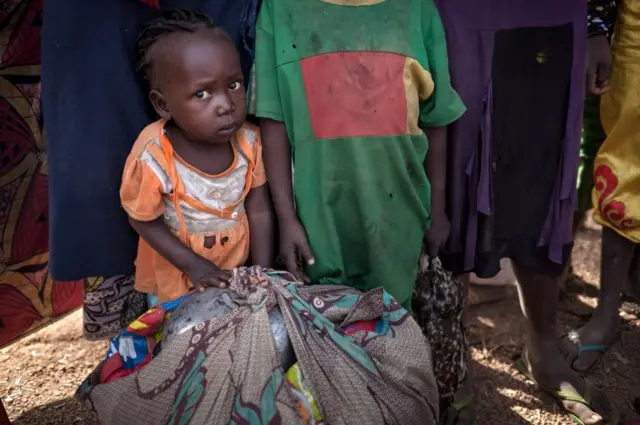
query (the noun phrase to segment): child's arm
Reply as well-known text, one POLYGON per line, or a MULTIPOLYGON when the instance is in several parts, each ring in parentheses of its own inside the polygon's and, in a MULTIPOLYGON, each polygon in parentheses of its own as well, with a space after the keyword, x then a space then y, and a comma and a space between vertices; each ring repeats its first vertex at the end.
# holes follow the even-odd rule
POLYGON ((288 221, 297 217, 293 199, 292 181, 291 150, 284 122, 267 119, 261 120, 261 132, 263 143, 263 153, 266 170, 271 192, 273 197, 274 206, 279 220, 288 221))
POLYGON ((256 28, 255 71, 255 115, 263 119, 261 123, 261 132, 264 164, 278 221, 280 246, 279 253, 288 271, 299 279, 305 279, 302 268, 298 262, 300 255, 310 266, 315 262, 310 249, 304 229, 298 219, 294 203, 292 182, 291 149, 285 125, 278 82, 277 60, 274 33, 275 29, 273 7, 273 1, 263 0, 256 28))
POLYGON ((446 243, 450 232, 450 224, 445 210, 446 200, 447 147, 447 126, 431 127, 425 130, 429 141, 429 149, 424 164, 426 173, 431 186, 431 225, 426 237, 427 253, 432 257, 436 257, 440 248, 446 243))
POLYGON ((587 94, 599 96, 608 91, 612 64, 612 56, 611 52, 610 41, 617 16, 618 2, 611 0, 589 0, 588 5, 587 28, 588 35, 587 50, 586 73, 586 86, 587 94))
POLYGON ((209 286, 214 286, 222 288, 226 287, 230 283, 231 275, 229 271, 222 270, 213 263, 198 255, 182 243, 170 230, 161 217, 151 221, 138 221, 130 217, 129 220, 131 225, 134 229, 152 248, 166 259, 178 269, 188 275, 195 289, 202 293, 209 286))
POLYGON ((297 216, 293 198, 291 155, 291 150, 284 122, 266 119, 261 122, 261 131, 263 143, 263 152, 265 165, 280 230, 280 253, 288 271, 294 274, 300 280, 307 280, 298 261, 299 253, 308 265, 314 265, 314 258, 308 243, 306 233, 297 216))
POLYGON ((247 196, 245 205, 250 228, 250 249, 252 264, 264 267, 272 267, 274 256, 274 216, 268 189, 266 184, 259 187, 252 189, 247 196))
POLYGON ((463 103, 452 87, 449 72, 448 54, 444 29, 437 10, 433 1, 423 1, 423 32, 429 70, 434 82, 434 90, 428 99, 421 104, 420 123, 427 135, 429 147, 424 163, 427 176, 431 185, 431 224, 425 236, 428 254, 433 257, 437 256, 441 248, 446 244, 450 231, 450 224, 446 212, 447 139, 447 126, 461 117, 465 111, 463 103))

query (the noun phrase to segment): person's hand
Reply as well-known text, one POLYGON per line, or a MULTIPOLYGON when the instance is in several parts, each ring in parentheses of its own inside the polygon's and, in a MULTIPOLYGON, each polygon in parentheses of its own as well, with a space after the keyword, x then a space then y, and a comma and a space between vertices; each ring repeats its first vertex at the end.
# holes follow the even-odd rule
POLYGON ((280 257, 288 271, 298 280, 305 283, 309 283, 309 278, 304 274, 303 269, 302 261, 311 267, 315 262, 314 256, 310 248, 306 233, 300 221, 296 218, 286 220, 280 220, 280 257))
POLYGON ((435 259, 438 255, 440 250, 446 243, 450 233, 451 225, 445 212, 432 212, 431 224, 425 235, 425 242, 428 256, 435 259))
POLYGON ((222 270, 213 263, 198 255, 194 255, 192 262, 185 272, 189 277, 196 291, 203 292, 209 287, 225 288, 230 284, 232 277, 232 273, 227 270, 222 270))
POLYGON ((588 95, 601 95, 609 90, 609 80, 611 72, 612 62, 612 58, 611 49, 609 41, 605 35, 597 35, 589 38, 587 42, 586 82, 586 90, 588 95))

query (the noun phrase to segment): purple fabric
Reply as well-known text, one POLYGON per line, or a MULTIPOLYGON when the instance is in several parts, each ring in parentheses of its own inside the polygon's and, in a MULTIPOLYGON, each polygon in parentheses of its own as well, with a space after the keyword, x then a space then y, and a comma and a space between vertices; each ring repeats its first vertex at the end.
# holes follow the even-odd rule
POLYGON ((586 0, 435 0, 438 5, 447 36, 452 83, 468 109, 465 115, 450 127, 448 177, 449 191, 447 207, 452 227, 450 239, 444 254, 464 254, 464 271, 473 270, 476 248, 479 213, 488 215, 492 214, 491 177, 491 72, 495 33, 499 30, 523 27, 548 27, 573 23, 574 51, 570 94, 561 166, 557 173, 553 198, 539 241, 539 246, 548 246, 549 260, 561 264, 563 245, 572 241, 571 227, 576 201, 576 183, 584 91, 586 44, 586 0))

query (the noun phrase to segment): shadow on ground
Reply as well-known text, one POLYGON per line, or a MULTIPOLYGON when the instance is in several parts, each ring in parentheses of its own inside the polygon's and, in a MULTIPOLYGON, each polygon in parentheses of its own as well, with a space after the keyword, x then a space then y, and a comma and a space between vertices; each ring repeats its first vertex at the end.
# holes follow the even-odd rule
POLYGON ((40 406, 28 411, 12 421, 12 425, 99 425, 99 423, 93 414, 74 398, 68 398, 40 406))

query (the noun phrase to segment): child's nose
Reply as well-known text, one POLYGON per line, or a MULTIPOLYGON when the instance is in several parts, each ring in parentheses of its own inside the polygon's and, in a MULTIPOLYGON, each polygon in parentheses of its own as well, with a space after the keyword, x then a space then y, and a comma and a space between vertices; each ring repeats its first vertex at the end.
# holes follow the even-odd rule
POLYGON ((229 96, 224 95, 220 97, 216 106, 216 113, 219 115, 225 115, 231 113, 235 111, 235 105, 233 101, 229 96))

